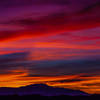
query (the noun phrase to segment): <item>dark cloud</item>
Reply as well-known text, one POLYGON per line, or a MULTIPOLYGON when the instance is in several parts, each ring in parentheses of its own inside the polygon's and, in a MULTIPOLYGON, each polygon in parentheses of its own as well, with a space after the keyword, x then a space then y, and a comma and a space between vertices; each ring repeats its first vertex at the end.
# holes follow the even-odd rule
POLYGON ((85 85, 85 83, 81 85, 86 86, 99 86, 100 88, 100 82, 98 83, 89 83, 91 84, 87 83, 85 85))
POLYGON ((19 52, 21 53, 17 53, 5 55, 0 55, 0 70, 3 69, 1 70, 6 70, 4 71, 11 69, 9 68, 14 68, 15 66, 15 68, 23 65, 26 60, 27 62, 27 58, 28 54, 27 52, 19 52))
POLYGON ((19 7, 17 6, 23 6, 36 5, 42 5, 47 4, 45 5, 49 4, 50 6, 50 4, 57 5, 66 5, 70 3, 70 1, 68 0, 41 0, 43 1, 39 0, 23 0, 25 1, 21 0, 22 1, 18 0, 13 0, 15 1, 11 0, 3 0, 5 1, 0 1, 0 5, 2 5, 6 7, 17 7, 15 6, 19 7))
MULTIPOLYGON (((0 2, 0 4, 4 6, 5 5, 6 6, 10 6, 8 7, 13 6, 17 6, 30 5, 40 5, 47 4, 45 5, 50 4, 61 5, 65 6, 63 5, 66 5, 73 3, 78 4, 84 3, 86 6, 86 2, 88 5, 90 3, 91 5, 91 2, 95 2, 94 1, 94 0, 42 0, 43 1, 39 0, 6 0, 2 1, 2 0, 0 2), (75 2, 76 2, 77 3, 75 3, 75 2)), ((95 0, 95 1, 96 2, 99 2, 99 0, 95 0)))
POLYGON ((5 73, 9 70, 11 70, 21 67, 25 68, 29 70, 29 76, 31 77, 35 75, 36 77, 37 75, 44 76, 50 76, 65 75, 79 74, 82 73, 98 73, 96 72, 100 70, 100 62, 99 57, 97 60, 96 58, 88 60, 89 59, 85 60, 84 59, 82 60, 70 60, 66 61, 68 60, 58 61, 60 60, 56 61, 45 61, 47 60, 41 61, 31 61, 28 56, 29 56, 29 53, 27 52, 19 52, 21 53, 17 53, 5 55, 1 55, 0 58, 0 70, 1 70, 5 73))
POLYGON ((80 23, 86 24, 88 19, 88 23, 89 21, 90 23, 94 21, 93 20, 96 22, 100 20, 98 19, 99 15, 99 11, 98 13, 94 13, 97 12, 97 9, 100 9, 99 4, 100 3, 96 3, 96 4, 89 6, 91 7, 83 8, 84 9, 78 12, 80 12, 80 16, 76 11, 76 13, 72 13, 71 15, 71 13, 67 13, 65 9, 65 11, 62 10, 58 12, 50 14, 45 16, 41 16, 40 18, 36 19, 29 17, 30 18, 26 17, 28 18, 22 18, 14 19, 8 22, 8 24, 13 24, 17 25, 15 24, 21 25, 25 25, 34 27, 34 25, 37 26, 37 25, 40 26, 41 24, 45 25, 47 24, 49 26, 54 25, 58 26, 58 24, 61 28, 61 25, 67 25, 67 26, 71 24, 75 24, 77 23, 75 22, 80 23), (98 8, 93 10, 94 9, 91 8, 98 8), (90 12, 91 14, 88 13, 90 12), (94 15, 96 16, 93 16, 94 15))
POLYGON ((65 6, 69 5, 71 3, 70 0, 43 0, 42 4, 44 1, 44 4, 52 4, 65 6))
POLYGON ((56 82, 63 83, 67 83, 65 82, 69 83, 72 82, 70 83, 75 82, 79 82, 84 80, 82 79, 68 79, 66 80, 67 79, 64 80, 52 81, 49 82, 56 82))
POLYGON ((30 26, 36 24, 40 22, 39 20, 35 20, 31 18, 24 18, 20 19, 16 19, 9 22, 7 23, 12 24, 23 25, 30 26))
POLYGON ((70 75, 75 74, 88 73, 88 76, 85 77, 88 77, 89 75, 92 76, 99 73, 96 72, 100 70, 100 64, 99 60, 84 60, 78 61, 80 60, 67 61, 67 60, 62 62, 60 61, 41 61, 35 62, 35 63, 34 67, 30 65, 30 76, 39 75, 48 76, 52 75, 50 76, 54 75, 52 76, 63 75, 70 75), (34 73, 34 69, 37 73, 33 74, 31 73, 34 73))
POLYGON ((100 9, 100 2, 99 1, 86 7, 80 11, 80 14, 88 13, 96 9, 100 9))

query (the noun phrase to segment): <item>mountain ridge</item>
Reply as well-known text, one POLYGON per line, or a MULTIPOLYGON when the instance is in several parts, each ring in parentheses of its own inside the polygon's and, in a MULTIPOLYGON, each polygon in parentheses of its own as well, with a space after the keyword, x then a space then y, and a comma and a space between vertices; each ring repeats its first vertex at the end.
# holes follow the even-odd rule
POLYGON ((0 88, 0 95, 22 95, 20 96, 25 95, 34 95, 49 96, 56 96, 63 95, 76 96, 80 96, 80 95, 84 96, 87 95, 85 96, 89 95, 89 94, 79 90, 75 90, 62 88, 49 86, 45 84, 33 84, 29 85, 17 88, 3 87, 0 88))

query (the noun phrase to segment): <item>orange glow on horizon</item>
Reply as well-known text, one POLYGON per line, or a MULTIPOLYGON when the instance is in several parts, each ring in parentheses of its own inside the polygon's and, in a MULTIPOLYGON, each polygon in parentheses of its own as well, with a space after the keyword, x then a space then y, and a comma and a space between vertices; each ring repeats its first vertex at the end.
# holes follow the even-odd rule
POLYGON ((28 76, 28 72, 27 70, 23 70, 19 69, 17 70, 13 70, 11 74, 0 75, 0 87, 19 87, 28 85, 32 84, 36 84, 43 83, 48 85, 51 86, 61 87, 66 88, 79 90, 84 91, 91 94, 96 93, 100 93, 100 86, 96 86, 95 84, 100 84, 100 76, 89 76, 85 77, 84 75, 86 74, 75 75, 71 75, 57 76, 39 76, 35 77, 35 76, 32 77, 28 76), (62 81, 65 80, 65 82, 59 82, 62 81), (71 80, 76 80, 76 81, 69 81, 71 80), (76 79, 80 80, 81 81, 77 81, 78 80, 76 79), (68 81, 70 82, 67 82, 68 81))

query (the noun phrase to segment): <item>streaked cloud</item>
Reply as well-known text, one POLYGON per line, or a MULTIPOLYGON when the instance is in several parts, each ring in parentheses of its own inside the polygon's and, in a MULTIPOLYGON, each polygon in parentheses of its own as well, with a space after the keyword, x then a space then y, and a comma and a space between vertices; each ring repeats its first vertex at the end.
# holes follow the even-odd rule
POLYGON ((55 86, 81 90, 90 93, 100 93, 100 54, 100 16, 99 12, 100 8, 99 4, 100 4, 99 0, 41 0, 7 0, 5 1, 0 1, 0 12, 2 13, 0 16, 0 87, 18 87, 38 83, 43 83, 47 84, 51 86, 55 86))

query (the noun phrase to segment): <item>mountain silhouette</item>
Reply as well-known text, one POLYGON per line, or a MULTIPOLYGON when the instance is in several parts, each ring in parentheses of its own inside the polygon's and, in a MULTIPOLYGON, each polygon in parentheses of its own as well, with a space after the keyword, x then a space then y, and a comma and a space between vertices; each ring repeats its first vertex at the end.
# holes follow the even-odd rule
POLYGON ((77 96, 81 96, 79 95, 85 96, 90 95, 86 93, 79 90, 74 90, 62 88, 54 87, 49 86, 45 84, 33 84, 31 85, 25 86, 18 88, 10 88, 4 87, 0 88, 0 95, 21 95, 19 96, 28 95, 38 95, 36 94, 43 96, 57 96, 62 95, 77 96))

